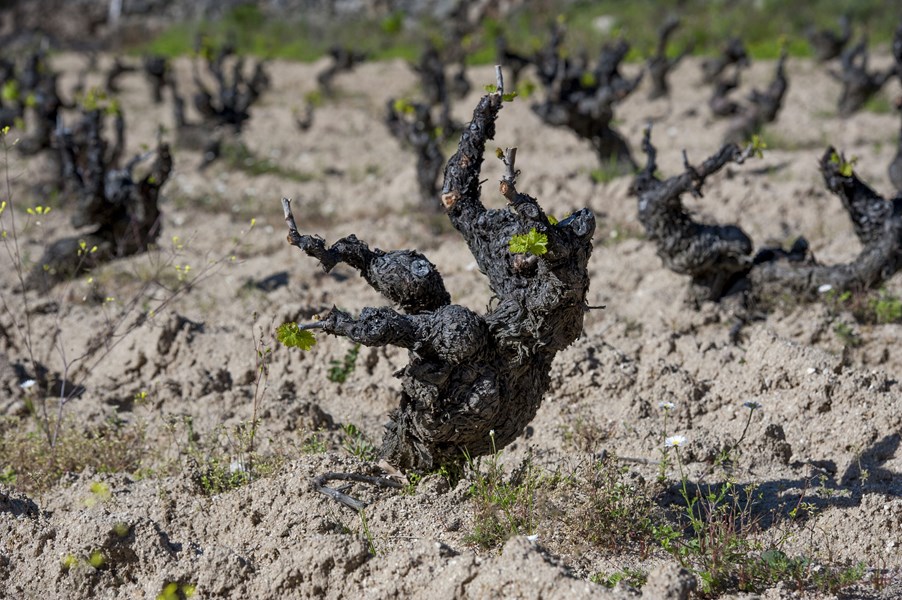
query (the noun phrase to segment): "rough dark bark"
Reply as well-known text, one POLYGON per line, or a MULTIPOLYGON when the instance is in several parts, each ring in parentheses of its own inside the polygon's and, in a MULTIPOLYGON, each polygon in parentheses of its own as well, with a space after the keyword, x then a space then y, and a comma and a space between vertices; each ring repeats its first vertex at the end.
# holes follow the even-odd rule
POLYGON ((454 131, 448 132, 434 123, 429 107, 419 103, 408 103, 390 99, 387 104, 386 124, 391 134, 403 144, 413 150, 417 158, 417 180, 421 202, 424 208, 436 212, 441 208, 438 192, 438 178, 444 164, 444 156, 440 146, 454 131))
POLYGON ((620 67, 630 50, 630 45, 626 40, 622 39, 612 43, 606 43, 602 48, 593 73, 599 87, 610 89, 618 99, 622 99, 634 91, 644 76, 644 71, 631 80, 627 78, 620 72, 620 67))
POLYGON ((164 90, 167 86, 172 87, 174 83, 169 62, 165 57, 153 55, 148 55, 143 58, 143 70, 151 90, 151 97, 155 104, 159 104, 163 102, 163 94, 164 90))
POLYGON ((20 126, 25 119, 33 120, 31 128, 34 133, 23 137, 16 146, 21 154, 27 156, 52 148, 52 133, 56 126, 60 110, 67 107, 60 97, 57 90, 58 76, 50 67, 43 51, 37 51, 29 54, 21 69, 17 70, 15 63, 6 60, 0 66, 0 81, 7 98, 0 98, 0 127, 8 126, 13 127, 20 126))
MULTIPOLYGON (((33 77, 29 77, 17 67, 16 63, 12 60, 0 59, 0 90, 4 92, 0 96, 0 128, 8 127, 12 128, 21 123, 25 113, 25 100, 28 94, 27 81, 36 79, 33 77)), ((28 60, 22 69, 28 69, 33 67, 33 60, 28 60)))
MULTIPOLYGON (((121 57, 115 57, 113 62, 106 74, 104 86, 105 91, 109 94, 118 94, 120 90, 118 83, 120 79, 123 75, 137 71, 137 67, 124 62, 121 57)), ((160 104, 162 97, 155 102, 160 104)))
POLYGON ((90 228, 82 234, 59 240, 49 245, 28 277, 27 286, 31 288, 47 288, 58 282, 76 276, 108 260, 145 251, 158 237, 160 228, 159 191, 172 170, 172 161, 167 144, 159 143, 155 152, 133 158, 122 168, 116 168, 123 144, 123 125, 121 114, 117 117, 117 137, 112 147, 102 136, 104 114, 101 109, 85 111, 80 122, 71 129, 59 129, 56 135, 61 154, 68 195, 76 202, 71 224, 76 228, 90 228), (138 163, 150 155, 155 153, 155 159, 147 174, 142 179, 135 179, 133 172, 138 163))
POLYGON ((863 37, 861 41, 854 46, 843 51, 841 57, 841 71, 832 70, 828 71, 832 77, 841 83, 842 90, 838 103, 838 109, 839 115, 844 117, 849 116, 856 112, 872 97, 879 92, 888 79, 897 74, 895 65, 884 71, 868 71, 868 59, 867 38, 863 37))
POLYGON ((33 117, 32 134, 22 139, 18 147, 20 153, 27 156, 54 149, 53 139, 54 133, 59 122, 61 109, 70 108, 60 97, 58 90, 58 75, 47 68, 42 74, 31 94, 32 102, 30 107, 33 117))
POLYGON ((648 94, 648 99, 652 100, 664 97, 669 97, 670 92, 668 78, 670 73, 692 50, 692 46, 688 45, 677 55, 671 58, 667 56, 667 48, 670 38, 679 27, 681 21, 675 17, 669 17, 658 30, 658 42, 655 53, 647 61, 647 68, 652 85, 648 94))
POLYGON ((49 68, 45 51, 42 49, 33 52, 28 55, 24 66, 19 77, 20 91, 27 92, 33 90, 37 87, 46 69, 49 68))
MULTIPOLYGON (((888 167, 888 176, 894 188, 898 194, 902 194, 902 126, 900 126, 899 137, 897 144, 897 151, 888 167)), ((899 109, 900 117, 902 117, 902 105, 899 109)))
POLYGON ((886 199, 879 195, 852 172, 847 175, 843 174, 848 167, 846 160, 831 147, 825 152, 820 161, 820 168, 827 188, 840 199, 849 216, 862 249, 851 263, 836 265, 820 265, 811 258, 795 264, 782 259, 761 261, 750 274, 750 282, 758 298, 772 299, 788 293, 802 300, 814 300, 827 286, 836 292, 865 290, 879 287, 902 267, 902 198, 886 199))
POLYGON ((459 133, 462 126, 451 119, 451 86, 446 75, 446 64, 439 51, 434 45, 429 45, 412 68, 419 76, 425 102, 410 102, 399 99, 390 99, 387 106, 386 124, 391 134, 403 144, 415 152, 417 159, 417 179, 421 202, 424 208, 433 212, 440 210, 437 180, 444 163, 444 154, 441 148, 443 143, 459 133))
POLYGON ((305 327, 343 336, 366 345, 394 345, 409 349, 410 363, 397 374, 403 382, 400 403, 387 422, 381 453, 390 464, 406 470, 429 470, 443 464, 459 464, 466 453, 473 457, 487 454, 512 442, 533 418, 549 385, 549 368, 556 353, 574 341, 581 334, 589 281, 587 267, 595 221, 592 212, 584 208, 553 226, 535 199, 516 190, 515 150, 505 152, 506 173, 501 183, 501 192, 510 205, 503 209, 487 209, 480 200, 480 174, 486 142, 494 136, 494 124, 502 104, 501 90, 482 96, 453 156, 446 166, 441 200, 454 227, 461 233, 496 298, 485 316, 451 303, 435 267, 422 255, 413 251, 373 252, 355 238, 348 238, 327 249, 321 239, 299 234, 287 199, 282 202, 289 228, 289 242, 320 260, 327 270, 339 259, 358 268, 370 284, 403 309, 367 308, 356 318, 334 308, 320 321, 305 327), (540 256, 512 254, 508 246, 513 235, 527 234, 532 228, 546 235, 548 252, 540 256))
POLYGON ((15 63, 12 61, 2 57, 0 57, 0 84, 4 83, 9 80, 15 78, 15 63))
POLYGON ((368 59, 368 55, 364 53, 358 52, 339 46, 334 46, 328 51, 331 58, 331 63, 317 75, 318 84, 323 94, 329 97, 334 96, 334 89, 332 85, 333 80, 340 74, 350 72, 360 64, 364 62, 368 59))
POLYGON ((315 110, 314 105, 310 102, 306 102, 303 114, 296 112, 294 113, 296 125, 300 131, 306 132, 312 127, 314 120, 314 116, 315 110))
POLYGON ((245 58, 237 55, 233 44, 228 41, 217 49, 204 45, 200 52, 205 58, 205 65, 216 86, 213 92, 208 88, 201 77, 197 63, 193 64, 193 80, 198 91, 194 95, 194 105, 206 123, 211 126, 227 126, 239 133, 250 116, 250 108, 271 84, 263 61, 255 61, 249 78, 245 72, 245 58))
POLYGON ((422 54, 418 63, 411 67, 418 75, 425 103, 432 110, 438 111, 438 115, 434 120, 442 127, 449 131, 456 128, 450 116, 451 103, 450 92, 446 70, 446 65, 435 45, 429 44, 422 54))
MULTIPOLYGON (((902 194, 902 127, 900 127, 899 139, 896 153, 888 168, 888 174, 891 182, 898 193, 902 194)), ((895 32, 893 39, 892 50, 896 67, 896 73, 901 85, 902 83, 902 23, 895 32)), ((901 119, 902 117, 902 97, 896 100, 896 108, 901 119)))
POLYGON ((636 175, 631 190, 638 197, 638 215, 649 239, 657 245, 658 254, 669 269, 691 277, 690 301, 719 300, 751 266, 752 241, 739 227, 731 225, 723 226, 698 223, 687 212, 680 199, 682 194, 689 193, 701 198, 701 189, 706 179, 730 163, 741 163, 750 156, 751 149, 740 149, 736 144, 727 144, 697 167, 690 165, 684 153, 684 172, 662 181, 657 176, 656 150, 650 140, 652 128, 648 127, 643 138, 643 150, 647 157, 646 166, 636 175))
POLYGON ((500 31, 495 40, 496 62, 508 70, 511 76, 509 79, 511 89, 517 89, 522 71, 528 67, 531 62, 528 57, 517 53, 510 49, 506 36, 500 31))
POLYGON ((749 58, 745 47, 741 39, 735 37, 729 39, 723 47, 719 56, 703 60, 701 64, 703 82, 710 84, 716 82, 728 66, 734 65, 740 68, 745 68, 749 66, 749 58))
POLYGON ((838 21, 839 27, 839 32, 829 29, 818 29, 814 27, 809 27, 806 32, 807 39, 812 49, 815 59, 820 62, 826 62, 840 56, 846 45, 850 41, 852 34, 851 22, 847 15, 841 15, 838 21))
POLYGON ((753 90, 749 96, 747 102, 732 121, 724 139, 725 142, 742 143, 748 142, 754 135, 759 133, 764 125, 775 121, 780 110, 788 87, 788 83, 785 72, 785 62, 788 54, 783 50, 777 62, 773 79, 765 91, 753 90))
POLYGON ((563 46, 566 35, 566 28, 559 22, 555 21, 550 24, 548 42, 533 55, 532 61, 535 66, 540 83, 546 88, 550 88, 554 84, 556 77, 565 75, 559 64, 562 57, 563 46))
POLYGON ((202 152, 202 160, 198 170, 203 170, 222 155, 222 132, 217 128, 212 128, 201 122, 197 123, 186 120, 184 99, 173 89, 173 105, 175 132, 175 145, 180 148, 202 152))
POLYGON ((732 117, 740 110, 740 104, 729 96, 740 84, 741 70, 738 66, 734 68, 731 78, 723 74, 713 83, 712 94, 708 102, 709 107, 715 117, 732 117))
POLYGON ((562 40, 561 28, 555 28, 549 49, 537 55, 537 66, 541 82, 545 87, 545 97, 543 101, 532 105, 533 110, 546 124, 568 128, 580 137, 589 141, 602 165, 611 166, 622 173, 632 173, 636 167, 627 143, 621 134, 610 126, 614 116, 613 107, 637 88, 644 74, 640 72, 635 78, 629 79, 621 74, 619 68, 629 49, 628 43, 623 40, 604 46, 595 67, 562 55, 558 50, 562 40))
POLYGON ((452 96, 459 99, 465 97, 470 91, 472 86, 466 73, 466 63, 462 61, 458 65, 456 69, 451 76, 451 79, 449 83, 449 91, 452 96))
POLYGON ((839 197, 849 215, 863 249, 856 259, 849 264, 825 265, 817 263, 808 251, 808 243, 800 236, 790 249, 763 248, 753 255, 752 240, 736 225, 714 225, 695 222, 683 206, 679 196, 687 192, 700 196, 704 180, 730 162, 741 163, 753 153, 751 145, 742 150, 734 144, 727 144, 696 168, 685 162, 685 172, 662 181, 656 177, 656 151, 650 140, 650 128, 642 142, 649 161, 633 182, 633 191, 638 197, 638 214, 648 236, 657 246, 658 254, 669 269, 691 277, 689 300, 697 305, 704 300, 718 301, 729 295, 742 293, 748 306, 766 306, 782 298, 791 297, 801 301, 812 301, 825 290, 856 291, 878 286, 902 267, 902 197, 887 201, 856 177, 850 166, 833 148, 828 149, 820 160, 820 169, 828 189, 839 197))
POLYGON ((458 2, 444 22, 445 36, 445 44, 442 50, 442 60, 450 71, 453 65, 453 71, 448 80, 448 92, 454 99, 462 99, 468 94, 472 87, 466 73, 466 61, 468 49, 465 45, 465 40, 470 39, 483 22, 487 3, 483 3, 483 7, 473 6, 474 3, 458 2))

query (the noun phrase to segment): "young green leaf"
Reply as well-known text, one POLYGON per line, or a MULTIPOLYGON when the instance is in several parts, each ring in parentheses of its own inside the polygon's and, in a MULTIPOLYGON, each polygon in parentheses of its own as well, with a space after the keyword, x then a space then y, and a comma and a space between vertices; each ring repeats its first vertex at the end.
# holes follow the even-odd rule
POLYGON ((547 252, 547 245, 548 239, 547 235, 540 233, 533 227, 528 234, 518 235, 512 236, 509 245, 510 252, 515 254, 526 253, 541 256, 547 252))
POLYGON ((765 141, 757 134, 753 134, 750 142, 754 156, 758 158, 763 158, 763 152, 767 147, 765 141))
POLYGON ((854 166, 857 162, 857 157, 853 157, 847 161, 840 155, 835 152, 830 155, 830 161, 834 164, 838 165, 839 169, 838 170, 843 177, 852 177, 854 170, 854 166))
POLYGON ((408 100, 401 98, 395 100, 393 105, 394 111, 400 114, 409 115, 413 114, 415 111, 414 107, 408 100))
POLYGON ((843 162, 840 166, 840 174, 846 177, 852 177, 854 170, 854 166, 857 161, 857 157, 853 157, 849 160, 843 162))
POLYGON ((19 87, 17 81, 12 79, 4 82, 0 96, 5 102, 16 102, 19 98, 19 87))
POLYGON ((517 90, 518 95, 524 98, 528 98, 532 95, 536 88, 536 84, 532 81, 526 80, 518 83, 517 90))
POLYGON ((278 326, 276 330, 276 336, 279 342, 288 347, 294 347, 299 348, 304 351, 310 350, 316 342, 315 336, 310 331, 304 330, 300 330, 297 323, 291 322, 287 322, 278 326))

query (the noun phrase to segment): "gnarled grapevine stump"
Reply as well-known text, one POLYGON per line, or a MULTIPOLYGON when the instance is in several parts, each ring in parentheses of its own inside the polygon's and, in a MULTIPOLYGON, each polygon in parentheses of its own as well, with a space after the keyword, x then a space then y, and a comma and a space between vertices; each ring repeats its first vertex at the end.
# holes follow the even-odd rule
POLYGON ((67 196, 74 200, 73 227, 87 229, 78 235, 61 239, 49 245, 30 274, 26 284, 32 288, 46 288, 58 282, 78 275, 104 262, 146 251, 160 234, 159 192, 172 171, 172 158, 167 144, 159 143, 155 152, 137 156, 122 167, 118 166, 123 146, 124 124, 120 112, 116 119, 117 133, 115 145, 110 149, 102 134, 104 114, 101 108, 85 111, 81 120, 72 128, 61 128, 55 133, 60 151, 67 196), (147 173, 141 178, 135 177, 134 171, 138 164, 153 154, 155 158, 147 173))
POLYGON ((764 248, 753 254, 753 241, 736 225, 700 224, 690 216, 679 198, 687 192, 700 196, 703 183, 711 175, 731 162, 741 163, 755 151, 751 146, 742 149, 735 144, 727 144, 697 167, 684 160, 685 171, 662 181, 656 175, 656 152, 647 129, 642 146, 648 158, 646 166, 634 180, 633 191, 638 197, 638 212, 649 239, 655 242, 660 257, 668 268, 691 278, 690 299, 696 303, 706 300, 718 301, 729 295, 742 294, 747 304, 755 306, 771 305, 779 298, 793 298, 799 301, 813 301, 825 290, 858 291, 877 287, 902 268, 902 197, 889 200, 883 198, 858 178, 847 161, 832 147, 820 158, 819 165, 827 188, 840 199, 849 216, 862 248, 855 260, 845 264, 825 265, 818 263, 808 251, 808 244, 803 237, 798 237, 790 249, 764 248))
POLYGON ((480 174, 486 142, 494 136, 496 119, 503 102, 499 68, 498 91, 482 96, 445 170, 441 201, 452 223, 465 240, 481 271, 487 276, 495 301, 485 315, 452 303, 436 267, 421 253, 409 250, 388 252, 372 249, 352 235, 328 247, 320 237, 299 234, 288 200, 283 200, 290 243, 317 259, 327 271, 340 261, 357 268, 371 286, 400 308, 366 308, 356 317, 334 308, 320 321, 302 327, 321 330, 369 346, 395 345, 409 350, 409 363, 398 374, 402 381, 401 399, 386 426, 380 455, 390 463, 404 470, 429 470, 443 464, 461 463, 466 452, 471 457, 487 454, 512 442, 533 418, 549 385, 549 369, 556 353, 571 344, 582 332, 589 279, 587 269, 596 221, 592 212, 585 208, 554 224, 534 198, 516 191, 515 149, 503 153, 506 169, 500 188, 509 205, 501 209, 487 209, 481 202, 480 174), (511 237, 527 234, 533 229, 547 237, 547 252, 540 255, 511 253, 511 237))

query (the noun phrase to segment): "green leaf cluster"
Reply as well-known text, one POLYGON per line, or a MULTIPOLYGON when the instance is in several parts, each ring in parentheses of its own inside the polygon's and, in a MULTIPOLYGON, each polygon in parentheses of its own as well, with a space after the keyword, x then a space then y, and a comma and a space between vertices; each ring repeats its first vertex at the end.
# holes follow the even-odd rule
POLYGON ((763 150, 767 149, 767 145, 763 139, 757 134, 753 134, 750 143, 752 149, 752 153, 755 157, 759 158, 763 158, 763 150))
POLYGON ((288 347, 293 348, 298 348, 304 351, 308 351, 315 345, 316 341, 315 336, 309 331, 299 329, 298 324, 294 322, 287 322, 278 326, 276 330, 276 336, 279 342, 288 347))
POLYGON ((548 238, 546 234, 540 233, 533 227, 528 234, 518 235, 512 236, 509 245, 510 252, 516 254, 532 254, 538 256, 544 255, 547 251, 548 238))
POLYGON ((857 162, 857 157, 853 157, 847 161, 840 155, 835 152, 831 154, 830 161, 839 166, 839 173, 844 177, 852 177, 854 172, 854 167, 857 162))
POLYGON ((403 98, 399 98, 394 101, 393 106, 394 111, 399 114, 403 114, 409 116, 415 114, 415 108, 412 103, 408 100, 403 98))
POLYGON ((4 102, 14 102, 18 101, 20 93, 18 84, 16 80, 9 80, 4 83, 0 97, 4 102))

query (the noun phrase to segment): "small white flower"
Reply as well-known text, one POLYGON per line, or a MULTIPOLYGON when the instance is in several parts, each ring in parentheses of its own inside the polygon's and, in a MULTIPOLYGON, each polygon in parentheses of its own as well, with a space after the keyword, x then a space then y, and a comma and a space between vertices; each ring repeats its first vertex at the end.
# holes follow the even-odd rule
POLYGON ((675 406, 676 405, 672 402, 668 401, 660 401, 658 404, 658 408, 664 410, 672 410, 675 406))
POLYGON ((494 428, 489 431, 489 436, 492 438, 494 438, 495 434, 494 428))
POLYGON ((678 447, 684 445, 686 441, 686 437, 681 435, 675 435, 665 438, 665 447, 678 447))
POLYGON ((752 410, 760 409, 763 405, 755 401, 747 401, 743 403, 743 406, 752 410))
POLYGON ((29 379, 24 381, 20 384, 20 388, 24 390, 27 390, 31 388, 36 385, 36 381, 32 379, 29 379))
POLYGON ((536 542, 538 538, 538 534, 535 534, 531 535, 527 535, 526 538, 529 542, 534 543, 536 542))
POLYGON ((832 285, 828 284, 823 284, 817 288, 818 293, 823 294, 824 294, 832 290, 832 285))

